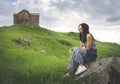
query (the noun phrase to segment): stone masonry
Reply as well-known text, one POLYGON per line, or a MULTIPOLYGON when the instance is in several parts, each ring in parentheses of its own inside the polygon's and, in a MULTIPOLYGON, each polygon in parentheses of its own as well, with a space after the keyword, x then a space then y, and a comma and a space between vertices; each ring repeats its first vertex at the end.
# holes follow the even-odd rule
POLYGON ((28 11, 24 9, 25 10, 20 11, 19 13, 15 13, 14 16, 14 25, 17 24, 28 25, 35 26, 39 26, 39 13, 29 13, 29 11, 28 11))

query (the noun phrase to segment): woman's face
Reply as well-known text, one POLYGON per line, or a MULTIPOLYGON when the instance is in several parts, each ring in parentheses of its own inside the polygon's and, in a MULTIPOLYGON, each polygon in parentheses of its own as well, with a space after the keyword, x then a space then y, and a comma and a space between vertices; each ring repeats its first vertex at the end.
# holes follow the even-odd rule
POLYGON ((83 31, 83 29, 81 25, 78 27, 79 34, 80 33, 84 32, 83 31))

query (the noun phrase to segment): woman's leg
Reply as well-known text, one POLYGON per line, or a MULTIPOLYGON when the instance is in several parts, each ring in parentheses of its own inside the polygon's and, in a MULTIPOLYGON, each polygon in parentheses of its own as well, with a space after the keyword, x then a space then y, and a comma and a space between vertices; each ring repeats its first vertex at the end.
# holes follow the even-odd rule
POLYGON ((75 54, 76 54, 74 60, 76 62, 80 65, 84 64, 84 60, 83 59, 86 55, 86 50, 80 49, 82 48, 77 48, 75 54))
POLYGON ((83 64, 83 58, 82 54, 86 53, 85 52, 84 50, 78 47, 77 47, 75 48, 74 48, 72 57, 69 65, 67 69, 69 73, 70 72, 74 73, 77 69, 77 67, 81 64, 83 64))
POLYGON ((84 61, 83 56, 84 58, 87 54, 86 55, 86 50, 84 50, 80 48, 79 48, 77 49, 76 49, 75 53, 75 57, 73 58, 76 63, 77 61, 78 65, 77 68, 78 66, 76 73, 75 71, 75 75, 77 75, 81 73, 86 70, 88 69, 83 65, 84 63, 84 61))
POLYGON ((71 60, 69 65, 67 69, 67 71, 73 74, 74 74, 77 69, 77 68, 79 65, 79 64, 72 60, 71 60))
POLYGON ((71 59, 71 60, 67 69, 68 72, 73 73, 76 71, 77 67, 78 63, 77 65, 77 61, 76 63, 74 60, 76 56, 76 53, 77 49, 74 49, 73 52, 71 59))

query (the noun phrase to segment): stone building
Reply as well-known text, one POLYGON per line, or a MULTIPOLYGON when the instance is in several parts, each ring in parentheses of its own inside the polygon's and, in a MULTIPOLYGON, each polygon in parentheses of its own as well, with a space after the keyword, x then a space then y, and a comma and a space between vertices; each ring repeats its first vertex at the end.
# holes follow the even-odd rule
POLYGON ((39 26, 39 13, 29 13, 29 11, 28 11, 24 9, 25 10, 20 11, 19 13, 15 13, 14 16, 14 24, 19 24, 28 25, 35 26, 39 26))

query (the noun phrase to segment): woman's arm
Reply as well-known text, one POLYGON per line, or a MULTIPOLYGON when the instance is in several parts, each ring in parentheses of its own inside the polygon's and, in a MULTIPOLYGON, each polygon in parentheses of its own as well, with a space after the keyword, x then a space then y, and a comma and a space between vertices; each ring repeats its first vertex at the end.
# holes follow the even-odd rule
POLYGON ((91 48, 92 40, 92 36, 89 34, 88 33, 86 37, 87 39, 87 44, 85 48, 83 49, 88 50, 91 48))
POLYGON ((81 41, 80 42, 80 48, 82 48, 82 44, 83 45, 81 41))

